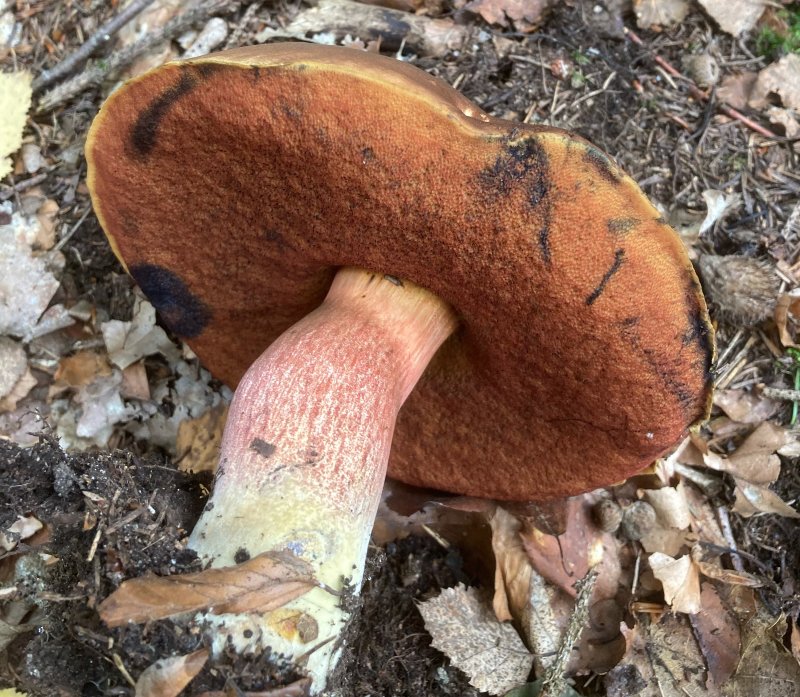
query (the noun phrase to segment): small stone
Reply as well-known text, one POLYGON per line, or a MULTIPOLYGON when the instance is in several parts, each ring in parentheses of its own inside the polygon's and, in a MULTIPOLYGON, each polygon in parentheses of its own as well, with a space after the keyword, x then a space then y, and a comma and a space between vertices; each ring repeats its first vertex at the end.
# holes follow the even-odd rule
POLYGON ((644 501, 637 501, 624 509, 620 528, 623 536, 630 540, 639 540, 651 530, 655 524, 656 520, 656 513, 654 508, 648 503, 644 501))

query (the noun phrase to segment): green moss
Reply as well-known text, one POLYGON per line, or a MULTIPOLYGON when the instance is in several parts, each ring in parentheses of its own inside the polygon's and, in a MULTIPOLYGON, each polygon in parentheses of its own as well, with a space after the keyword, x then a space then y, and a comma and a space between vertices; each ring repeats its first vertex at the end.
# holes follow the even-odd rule
POLYGON ((774 59, 788 53, 800 53, 800 5, 794 3, 788 8, 779 10, 776 14, 778 18, 784 21, 787 26, 785 31, 778 31, 770 27, 763 27, 756 39, 756 49, 758 53, 770 59, 774 59))

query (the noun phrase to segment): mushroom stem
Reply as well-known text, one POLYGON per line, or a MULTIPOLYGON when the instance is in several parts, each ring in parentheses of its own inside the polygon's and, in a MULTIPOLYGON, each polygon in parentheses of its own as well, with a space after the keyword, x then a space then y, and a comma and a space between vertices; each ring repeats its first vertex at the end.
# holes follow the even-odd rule
MULTIPOLYGON (((190 547, 217 566, 234 565, 240 549, 252 556, 268 550, 288 549, 312 564, 317 580, 337 591, 348 582, 358 592, 362 579, 367 547, 384 480, 397 413, 440 345, 456 327, 457 321, 448 305, 426 290, 412 284, 359 269, 340 269, 323 304, 279 337, 252 365, 236 389, 223 438, 218 476, 211 499, 190 538, 190 547)), ((335 594, 316 588, 289 605, 255 619, 250 615, 226 615, 209 618, 225 632, 215 632, 221 650, 229 635, 240 652, 266 647, 294 658, 301 657, 323 641, 333 639, 309 654, 305 666, 319 691, 339 657, 337 638, 350 616, 335 594)))

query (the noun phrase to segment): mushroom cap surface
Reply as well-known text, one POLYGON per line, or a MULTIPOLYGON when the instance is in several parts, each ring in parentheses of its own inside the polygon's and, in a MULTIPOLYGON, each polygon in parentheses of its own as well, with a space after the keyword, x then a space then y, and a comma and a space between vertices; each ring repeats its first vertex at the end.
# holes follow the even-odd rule
POLYGON ((544 500, 614 483, 644 468, 684 436, 689 426, 708 416, 714 338, 698 281, 680 240, 633 181, 603 152, 570 132, 491 119, 451 87, 402 62, 354 50, 302 44, 280 44, 239 49, 164 65, 126 84, 109 97, 92 126, 86 148, 93 205, 115 252, 171 329, 186 340, 213 374, 232 386, 275 338, 320 304, 337 268, 351 265, 415 282, 452 304, 461 326, 440 350, 399 413, 388 474, 410 484, 505 500, 544 500))

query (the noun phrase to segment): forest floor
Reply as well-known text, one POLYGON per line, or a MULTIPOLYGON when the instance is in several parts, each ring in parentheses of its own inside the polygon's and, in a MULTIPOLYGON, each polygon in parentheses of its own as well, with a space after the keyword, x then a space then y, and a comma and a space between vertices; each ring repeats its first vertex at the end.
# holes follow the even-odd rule
POLYGON ((447 81, 493 117, 572 130, 603 149, 633 178, 681 236, 701 277, 717 333, 716 395, 710 420, 672 454, 630 481, 556 505, 506 507, 389 487, 377 522, 359 618, 351 627, 335 695, 538 695, 534 675, 554 678, 549 695, 800 695, 800 428, 796 423, 800 391, 800 165, 800 9, 770 5, 750 17, 733 2, 540 0, 394 0, 391 11, 339 0, 322 0, 314 9, 298 3, 155 0, 136 16, 61 74, 52 70, 77 52, 127 5, 95 0, 0 0, 0 158, 10 155, 10 172, 0 178, 0 695, 62 696, 119 695, 303 695, 308 687, 301 674, 271 655, 207 657, 204 629, 186 615, 109 629, 100 619, 97 606, 130 578, 201 571, 185 540, 205 504, 231 391, 202 368, 194 354, 159 327, 153 310, 115 259, 90 204, 83 151, 87 130, 104 99, 118 82, 176 57, 288 38, 353 44, 397 56, 447 81), (500 636, 465 588, 475 588, 484 608, 505 608, 524 644, 528 669, 508 677, 506 654, 488 648, 500 636), (453 643, 434 612, 417 609, 447 587, 465 620, 453 643), (585 615, 575 611, 575 582, 589 570, 588 549, 597 542, 606 550, 585 615), (555 677, 550 673, 564 631, 576 615, 587 627, 555 677), (152 666, 166 657, 194 657, 160 673, 154 689, 152 666), (477 663, 458 651, 477 642, 488 649, 477 663), (604 509, 624 520, 620 529, 598 514, 604 509), (632 518, 645 510, 644 530, 632 518))

